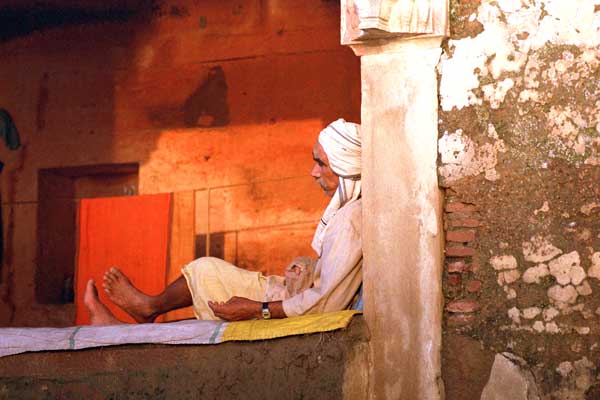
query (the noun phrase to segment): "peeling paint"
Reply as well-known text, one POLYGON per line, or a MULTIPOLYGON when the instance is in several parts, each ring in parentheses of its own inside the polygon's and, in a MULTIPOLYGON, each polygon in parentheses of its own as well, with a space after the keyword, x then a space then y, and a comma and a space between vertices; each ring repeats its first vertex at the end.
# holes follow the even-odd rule
POLYGON ((438 142, 438 150, 441 156, 443 166, 439 168, 439 173, 445 178, 447 182, 452 182, 467 176, 475 176, 485 172, 485 178, 491 181, 497 180, 499 177, 495 167, 498 161, 498 153, 507 151, 502 140, 496 140, 492 143, 488 143, 481 145, 476 144, 459 129, 453 133, 445 132, 438 142))

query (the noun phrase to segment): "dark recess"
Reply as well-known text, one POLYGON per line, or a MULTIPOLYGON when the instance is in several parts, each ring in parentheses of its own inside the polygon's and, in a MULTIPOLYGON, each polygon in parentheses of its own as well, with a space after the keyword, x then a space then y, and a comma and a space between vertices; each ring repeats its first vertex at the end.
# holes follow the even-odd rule
POLYGON ((156 1, 122 1, 108 1, 104 3, 100 1, 92 7, 73 5, 74 1, 54 2, 53 3, 38 1, 33 2, 23 1, 22 4, 0 6, 0 42, 53 28, 104 22, 121 22, 126 21, 136 16, 158 14, 161 10, 156 1))

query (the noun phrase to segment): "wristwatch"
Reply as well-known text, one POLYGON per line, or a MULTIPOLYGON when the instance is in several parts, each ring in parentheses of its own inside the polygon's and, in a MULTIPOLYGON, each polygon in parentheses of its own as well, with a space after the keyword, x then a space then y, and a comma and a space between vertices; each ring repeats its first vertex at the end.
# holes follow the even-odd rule
POLYGON ((268 302, 263 302, 262 305, 262 315, 263 319, 271 319, 271 313, 269 309, 268 302))

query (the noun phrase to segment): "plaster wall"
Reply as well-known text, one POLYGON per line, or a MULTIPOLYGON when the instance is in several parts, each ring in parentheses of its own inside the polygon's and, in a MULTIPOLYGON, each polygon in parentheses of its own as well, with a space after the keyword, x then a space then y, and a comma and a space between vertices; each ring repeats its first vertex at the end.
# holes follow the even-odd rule
POLYGON ((39 169, 106 164, 139 163, 136 192, 140 194, 187 191, 195 193, 195 234, 221 236, 224 257, 244 267, 277 274, 294 255, 311 254, 310 238, 327 200, 309 174, 312 164, 311 149, 319 129, 340 116, 359 123, 360 85, 359 61, 350 50, 339 45, 339 3, 318 0, 308 4, 285 0, 233 1, 166 1, 152 11, 117 22, 93 23, 48 29, 0 43, 3 62, 0 71, 0 105, 11 112, 21 133, 22 149, 13 152, 0 148, 0 159, 6 164, 1 177, 5 255, 0 277, 0 325, 40 326, 72 324, 73 310, 69 305, 38 305, 34 296, 38 227, 38 173, 39 169))
POLYGON ((442 261, 441 246, 440 194, 437 182, 436 161, 437 117, 437 83, 435 69, 440 53, 440 39, 431 38, 389 42, 380 48, 374 46, 356 47, 361 56, 362 85, 363 181, 364 189, 364 220, 369 221, 363 228, 365 315, 371 334, 370 399, 439 399, 443 397, 443 389, 439 382, 441 333, 442 295, 440 282, 442 261))
POLYGON ((475 340, 469 354, 481 353, 475 365, 489 365, 490 353, 511 352, 524 359, 535 377, 539 397, 546 399, 597 399, 600 395, 599 364, 600 325, 598 268, 600 249, 598 152, 600 148, 600 2, 592 0, 566 2, 558 1, 482 1, 451 1, 451 33, 439 65, 440 111, 438 171, 441 185, 446 188, 445 225, 446 232, 444 369, 448 399, 478 399, 482 391, 461 390, 480 374, 466 368, 456 353, 470 351, 451 343, 469 343, 459 337, 475 340), (455 373, 459 368, 464 371, 460 378, 455 373))

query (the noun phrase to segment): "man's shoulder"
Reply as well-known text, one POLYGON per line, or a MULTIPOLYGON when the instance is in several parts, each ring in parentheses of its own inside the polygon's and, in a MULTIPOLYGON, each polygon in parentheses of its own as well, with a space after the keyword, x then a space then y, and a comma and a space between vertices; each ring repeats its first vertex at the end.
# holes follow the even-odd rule
POLYGON ((356 229, 359 233, 361 229, 362 211, 362 199, 360 199, 345 205, 339 209, 334 218, 335 224, 340 226, 351 227, 356 229))

